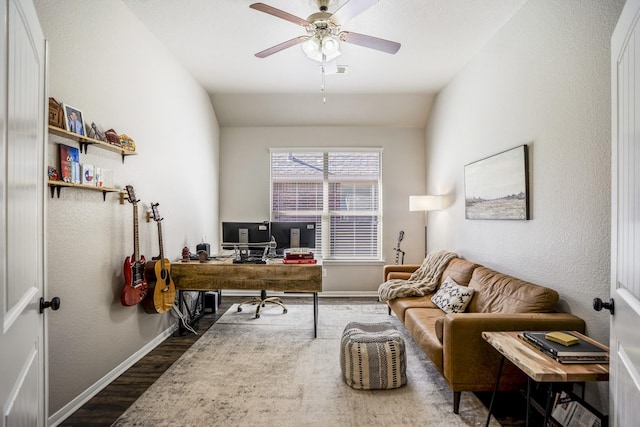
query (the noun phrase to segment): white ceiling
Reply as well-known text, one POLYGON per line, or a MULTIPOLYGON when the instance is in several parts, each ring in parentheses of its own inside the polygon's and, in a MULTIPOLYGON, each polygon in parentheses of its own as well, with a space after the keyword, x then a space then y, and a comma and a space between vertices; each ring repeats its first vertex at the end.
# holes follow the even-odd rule
MULTIPOLYGON (((122 0, 126 5, 211 95, 220 126, 299 126, 334 125, 424 127, 433 97, 516 12, 527 0, 382 0, 344 25, 341 29, 399 42, 403 47, 394 55, 343 42, 337 64, 349 66, 346 74, 325 76, 325 91, 321 92, 322 76, 319 64, 307 58, 297 45, 263 59, 253 56, 259 51, 306 33, 303 27, 248 7, 255 0, 122 0)), ((316 0, 265 0, 264 3, 304 19, 318 10, 316 0)), ((335 0, 328 12, 332 12, 348 0, 335 0)))

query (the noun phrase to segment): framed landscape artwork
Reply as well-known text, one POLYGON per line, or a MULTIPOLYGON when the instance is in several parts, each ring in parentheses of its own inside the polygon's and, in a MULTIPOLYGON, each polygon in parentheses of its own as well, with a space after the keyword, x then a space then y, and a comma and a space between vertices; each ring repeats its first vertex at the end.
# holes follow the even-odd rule
POLYGON ((528 157, 527 145, 522 145, 481 160, 465 165, 465 219, 508 220, 529 220, 528 157))

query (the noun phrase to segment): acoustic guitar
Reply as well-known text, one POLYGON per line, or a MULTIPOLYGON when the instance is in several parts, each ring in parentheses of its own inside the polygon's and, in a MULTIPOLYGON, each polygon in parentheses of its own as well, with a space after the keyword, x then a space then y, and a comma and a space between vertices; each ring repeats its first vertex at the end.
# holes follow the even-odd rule
POLYGON ((160 254, 158 260, 147 262, 145 268, 145 275, 149 288, 149 293, 143 301, 144 310, 148 313, 163 313, 169 311, 174 304, 175 296, 175 286, 170 274, 170 261, 164 257, 162 232, 162 220, 157 209, 158 203, 151 203, 153 218, 157 222, 160 254))
POLYGON ((134 254, 130 257, 126 257, 123 270, 125 278, 125 283, 121 293, 121 303, 125 306, 132 306, 138 304, 146 297, 148 290, 148 286, 145 279, 144 270, 146 261, 144 257, 140 255, 139 250, 138 221, 137 201, 133 187, 127 184, 126 188, 128 195, 128 200, 133 206, 134 254))

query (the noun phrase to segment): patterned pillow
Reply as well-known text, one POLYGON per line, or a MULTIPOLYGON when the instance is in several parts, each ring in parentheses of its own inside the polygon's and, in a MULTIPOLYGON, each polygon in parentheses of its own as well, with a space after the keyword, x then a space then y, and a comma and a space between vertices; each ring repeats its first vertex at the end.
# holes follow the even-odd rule
POLYGON ((474 292, 474 289, 459 285, 454 280, 448 277, 442 284, 436 294, 431 299, 433 303, 446 313, 460 313, 464 312, 472 297, 474 292))

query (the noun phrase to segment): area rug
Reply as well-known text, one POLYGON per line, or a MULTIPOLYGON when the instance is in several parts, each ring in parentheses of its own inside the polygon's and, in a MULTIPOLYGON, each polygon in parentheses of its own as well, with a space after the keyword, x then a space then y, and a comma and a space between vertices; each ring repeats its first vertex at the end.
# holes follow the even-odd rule
MULTIPOLYGON (((452 412, 453 394, 431 363, 408 335, 396 316, 388 316, 386 304, 342 305, 319 305, 318 338, 313 339, 313 304, 287 304, 287 315, 277 306, 264 307, 259 319, 255 319, 255 308, 246 307, 240 312, 233 306, 115 422, 114 426, 349 426, 481 426, 486 422, 487 410, 473 393, 462 393, 459 415, 452 412), (344 328, 350 321, 369 322, 391 321, 405 336, 407 356, 407 385, 394 390, 354 390, 343 381, 339 361, 340 339, 344 328)), ((493 418, 491 425, 499 425, 493 418)))

